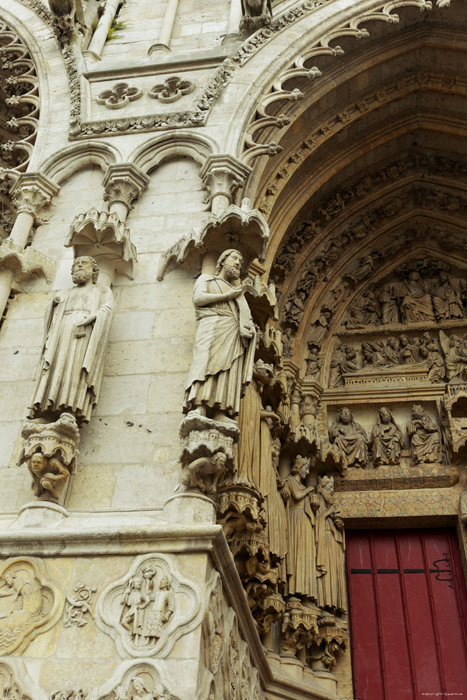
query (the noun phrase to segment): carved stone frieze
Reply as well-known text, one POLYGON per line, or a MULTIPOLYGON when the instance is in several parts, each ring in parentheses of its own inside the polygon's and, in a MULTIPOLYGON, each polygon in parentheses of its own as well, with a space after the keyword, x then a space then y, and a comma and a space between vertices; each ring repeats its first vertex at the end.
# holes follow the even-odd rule
POLYGON ((247 697, 253 700, 263 700, 264 696, 260 684, 258 671, 252 664, 248 645, 241 635, 235 613, 227 604, 222 592, 220 581, 214 583, 214 579, 218 576, 215 572, 207 587, 210 592, 210 611, 215 610, 214 616, 208 613, 203 628, 203 635, 205 654, 198 690, 198 697, 202 700, 216 700, 220 698, 228 700, 242 700, 247 697), (213 585, 217 587, 213 595, 213 585))
MULTIPOLYGON (((288 238, 279 251, 271 271, 271 278, 278 283, 295 266, 298 253, 302 254, 304 245, 311 241, 334 220, 343 214, 353 203, 391 183, 416 173, 425 174, 451 174, 457 178, 466 172, 465 164, 445 157, 422 154, 415 151, 407 156, 386 166, 380 170, 360 178, 356 183, 334 193, 314 209, 310 217, 288 238)), ((330 237, 319 251, 308 261, 301 280, 296 289, 303 287, 309 292, 317 282, 316 276, 338 259, 347 246, 369 234, 376 224, 375 217, 380 209, 370 211, 365 217, 357 216, 346 226, 345 235, 335 235, 330 237)), ((418 202, 429 205, 435 195, 438 206, 443 207, 443 198, 441 193, 424 198, 429 193, 423 187, 420 194, 418 186, 413 193, 418 202)), ((393 202, 392 207, 386 207, 383 213, 385 217, 389 215, 396 202, 390 194, 389 200, 393 202)), ((451 206, 462 206, 457 204, 451 201, 451 206)), ((438 238, 435 232, 432 239, 438 238)))
POLYGON ((41 420, 26 421, 21 434, 24 440, 24 444, 18 460, 18 466, 26 462, 32 478, 32 491, 38 499, 58 503, 63 503, 67 488, 69 478, 75 469, 80 435, 77 422, 71 413, 63 412, 55 422, 45 423, 41 420))
POLYGON ((52 583, 48 580, 44 564, 40 560, 24 557, 14 559, 10 559, 3 562, 0 571, 0 655, 5 656, 17 652, 22 652, 36 636, 50 629, 57 621, 62 612, 63 606, 63 597, 61 591, 52 583))
POLYGON ((192 631, 199 624, 200 606, 200 592, 195 585, 176 570, 172 560, 163 555, 148 555, 137 558, 128 573, 121 579, 111 584, 102 592, 97 604, 95 620, 97 625, 114 639, 121 653, 134 657, 167 656, 178 639, 192 631))
POLYGON ((93 596, 97 589, 94 587, 87 586, 83 583, 78 583, 73 589, 74 593, 67 596, 66 600, 67 604, 65 615, 64 627, 72 627, 70 626, 83 627, 88 623, 89 619, 94 617, 91 606, 93 596))
POLYGON ((337 500, 343 518, 357 521, 361 518, 365 518, 367 523, 370 527, 373 522, 381 522, 381 513, 386 518, 398 519, 399 523, 410 517, 430 518, 444 516, 458 516, 460 488, 456 486, 449 488, 419 488, 407 490, 353 491, 336 492, 337 500))

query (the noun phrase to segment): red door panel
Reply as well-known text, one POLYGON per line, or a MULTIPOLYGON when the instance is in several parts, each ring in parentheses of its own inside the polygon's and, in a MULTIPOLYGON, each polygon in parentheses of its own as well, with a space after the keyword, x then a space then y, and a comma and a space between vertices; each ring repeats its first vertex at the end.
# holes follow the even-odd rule
POLYGON ((428 697, 449 698, 455 693, 462 693, 467 696, 467 637, 466 628, 467 596, 455 531, 449 530, 406 530, 408 531, 347 532, 347 560, 353 665, 356 700, 424 700, 428 697))

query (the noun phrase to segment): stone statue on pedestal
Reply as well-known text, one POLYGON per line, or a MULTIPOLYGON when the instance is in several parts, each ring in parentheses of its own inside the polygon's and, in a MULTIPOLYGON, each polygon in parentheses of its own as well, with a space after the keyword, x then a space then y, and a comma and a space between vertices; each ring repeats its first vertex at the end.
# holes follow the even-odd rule
POLYGON ((252 377, 255 342, 255 330, 250 311, 239 282, 243 260, 238 250, 230 249, 222 253, 217 262, 215 275, 201 275, 197 280, 194 291, 194 301, 197 323, 193 359, 186 388, 184 412, 186 413, 194 409, 202 415, 221 421, 236 420, 239 412, 242 393, 252 377))
POLYGON ((64 411, 74 415, 79 424, 89 421, 93 406, 97 403, 102 376, 105 348, 113 310, 113 296, 110 289, 96 284, 99 271, 94 259, 88 256, 76 258, 72 267, 72 278, 75 286, 70 289, 58 292, 48 306, 45 322, 45 334, 39 376, 37 380, 29 418, 42 418, 55 421, 64 411))

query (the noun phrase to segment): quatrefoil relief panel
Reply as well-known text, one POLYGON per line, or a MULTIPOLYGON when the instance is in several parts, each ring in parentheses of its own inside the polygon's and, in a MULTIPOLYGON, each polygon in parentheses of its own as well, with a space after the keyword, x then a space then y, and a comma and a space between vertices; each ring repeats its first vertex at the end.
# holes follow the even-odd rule
POLYGON ((192 92, 195 88, 195 84, 189 80, 184 80, 177 76, 171 76, 165 80, 165 82, 156 85, 148 91, 149 98, 156 99, 163 103, 171 103, 180 99, 184 96, 192 92))
POLYGON ((108 586, 101 594, 96 609, 96 624, 114 639, 120 654, 136 657, 167 656, 179 638, 195 629, 201 622, 201 595, 197 587, 177 571, 168 556, 151 554, 136 559, 126 576, 108 586))
POLYGON ((111 89, 101 92, 96 99, 97 104, 103 105, 109 109, 121 109, 131 102, 139 99, 143 95, 143 91, 136 87, 131 87, 126 83, 122 82, 114 85, 111 89))

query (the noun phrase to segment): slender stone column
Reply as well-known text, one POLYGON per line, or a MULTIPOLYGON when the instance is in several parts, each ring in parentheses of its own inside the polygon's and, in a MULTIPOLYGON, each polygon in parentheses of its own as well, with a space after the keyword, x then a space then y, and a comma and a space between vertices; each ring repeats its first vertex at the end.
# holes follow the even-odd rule
MULTIPOLYGON (((21 257, 26 246, 34 224, 41 222, 41 218, 50 204, 52 197, 58 193, 60 187, 40 173, 32 174, 21 174, 10 192, 18 213, 12 230, 9 237, 1 244, 9 250, 14 250, 17 257, 21 257)), ((3 315, 13 285, 14 271, 10 266, 5 268, 0 259, 0 265, 4 269, 0 269, 0 319, 3 315)))
POLYGON ((178 4, 179 0, 168 0, 160 35, 159 40, 150 46, 148 53, 149 54, 157 50, 162 50, 171 51, 169 46, 172 35, 173 29, 178 8, 178 4))
POLYGON ((231 0, 229 18, 228 31, 228 35, 237 34, 239 33, 239 27, 242 16, 241 4, 240 0, 231 0))
POLYGON ((251 168, 233 156, 228 154, 217 154, 208 156, 200 172, 204 187, 207 193, 206 198, 211 204, 211 210, 214 215, 220 215, 228 206, 234 202, 234 198, 237 191, 245 182, 248 176, 251 172, 251 168))
POLYGON ((103 48, 110 28, 117 12, 118 8, 121 3, 121 0, 107 0, 105 6, 104 12, 100 18, 96 29, 93 35, 89 46, 87 50, 83 52, 86 57, 90 57, 96 61, 100 60, 103 48))
POLYGON ((125 222, 135 200, 139 198, 149 182, 149 178, 143 171, 133 164, 118 164, 109 167, 103 179, 103 184, 105 191, 104 200, 108 202, 108 212, 93 209, 76 217, 72 223, 65 246, 73 246, 75 257, 89 255, 95 258, 99 266, 99 283, 111 287, 117 273, 125 275, 132 279, 134 265, 137 257, 136 248, 131 242, 129 229, 125 227, 125 222))

